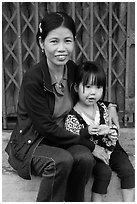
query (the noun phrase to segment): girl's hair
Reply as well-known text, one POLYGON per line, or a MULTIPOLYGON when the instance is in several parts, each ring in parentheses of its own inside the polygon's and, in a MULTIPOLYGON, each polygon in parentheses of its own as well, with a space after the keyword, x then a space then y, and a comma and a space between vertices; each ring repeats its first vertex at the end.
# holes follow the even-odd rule
POLYGON ((39 42, 40 37, 43 42, 47 36, 49 32, 61 26, 64 27, 68 28, 72 33, 75 40, 76 35, 76 31, 75 24, 72 18, 65 13, 61 12, 52 12, 50 13, 46 13, 44 17, 39 24, 38 29, 37 35, 36 36, 36 40, 39 47, 40 47, 39 42))
POLYGON ((106 76, 103 68, 95 62, 89 61, 85 62, 82 63, 82 64, 78 66, 78 70, 77 72, 75 81, 78 86, 81 82, 83 83, 83 87, 90 83, 92 85, 100 86, 104 88, 103 89, 102 100, 103 100, 105 96, 106 86, 106 76))

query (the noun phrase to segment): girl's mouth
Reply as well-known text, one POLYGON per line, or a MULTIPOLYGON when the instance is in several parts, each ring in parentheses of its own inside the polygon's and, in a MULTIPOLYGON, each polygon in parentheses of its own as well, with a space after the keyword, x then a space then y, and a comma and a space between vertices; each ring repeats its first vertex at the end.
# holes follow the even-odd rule
POLYGON ((90 102, 95 101, 95 98, 91 97, 93 98, 88 98, 89 103, 90 102))

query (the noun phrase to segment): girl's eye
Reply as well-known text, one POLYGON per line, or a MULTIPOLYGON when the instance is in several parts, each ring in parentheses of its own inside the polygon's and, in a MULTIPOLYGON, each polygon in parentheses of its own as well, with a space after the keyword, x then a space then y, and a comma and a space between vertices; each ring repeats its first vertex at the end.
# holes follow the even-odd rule
POLYGON ((90 88, 92 86, 90 85, 86 85, 86 88, 90 88))
POLYGON ((102 88, 102 86, 97 86, 98 89, 102 88))

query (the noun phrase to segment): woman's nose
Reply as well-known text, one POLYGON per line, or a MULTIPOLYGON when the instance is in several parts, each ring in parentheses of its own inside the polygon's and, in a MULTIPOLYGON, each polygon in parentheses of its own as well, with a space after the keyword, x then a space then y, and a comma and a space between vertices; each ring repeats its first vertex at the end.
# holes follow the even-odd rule
POLYGON ((58 46, 58 51, 62 51, 61 52, 65 51, 65 46, 63 42, 60 42, 58 46))

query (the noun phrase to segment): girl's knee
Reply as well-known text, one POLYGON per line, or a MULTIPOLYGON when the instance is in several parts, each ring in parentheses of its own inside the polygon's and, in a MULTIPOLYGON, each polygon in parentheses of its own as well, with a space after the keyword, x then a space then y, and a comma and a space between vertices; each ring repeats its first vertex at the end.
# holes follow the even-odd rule
POLYGON ((127 163, 123 163, 120 167, 120 171, 118 173, 120 177, 122 176, 123 177, 127 177, 131 175, 134 175, 135 173, 135 171, 131 163, 129 162, 127 163))
POLYGON ((103 180, 101 179, 106 180, 110 180, 111 179, 112 171, 110 167, 108 167, 110 166, 102 162, 99 163, 97 163, 94 168, 93 172, 96 178, 100 179, 103 180))

